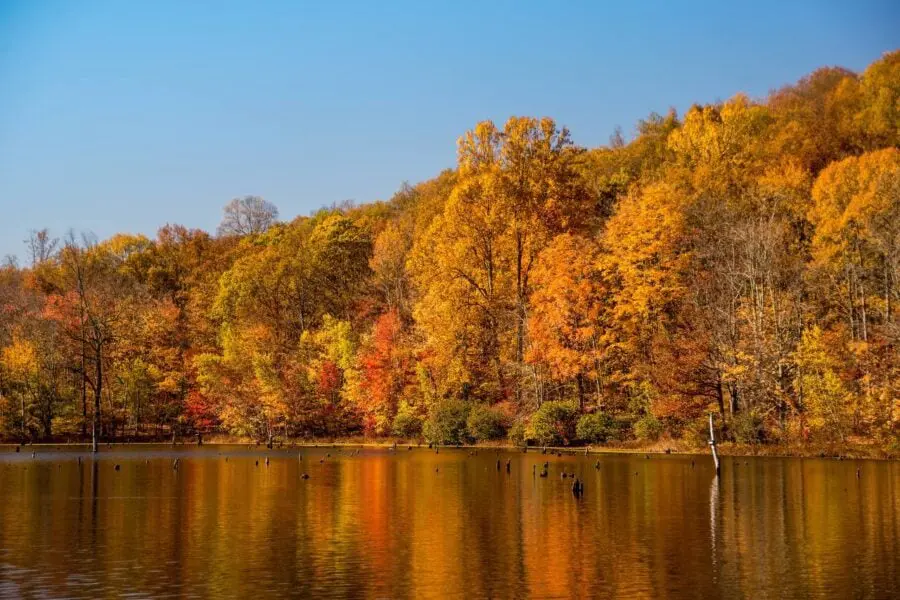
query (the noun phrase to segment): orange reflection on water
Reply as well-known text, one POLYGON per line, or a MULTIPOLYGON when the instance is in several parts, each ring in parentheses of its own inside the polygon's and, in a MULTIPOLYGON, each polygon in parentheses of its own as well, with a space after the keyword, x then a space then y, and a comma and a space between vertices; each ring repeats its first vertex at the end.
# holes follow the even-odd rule
POLYGON ((707 457, 683 457, 603 456, 596 470, 596 457, 480 452, 476 457, 463 450, 364 451, 360 454, 338 449, 270 450, 268 467, 263 453, 232 446, 197 449, 114 449, 78 462, 74 451, 39 451, 38 456, 0 454, 0 596, 120 597, 125 594, 230 597, 264 593, 313 597, 419 598, 630 597, 886 597, 898 588, 900 544, 900 465, 887 462, 863 462, 859 479, 853 462, 789 459, 724 459, 721 479, 716 479, 707 457), (564 469, 586 483, 583 498, 571 494, 572 478, 559 476, 564 469), (547 479, 536 475, 545 459, 551 463, 547 479))

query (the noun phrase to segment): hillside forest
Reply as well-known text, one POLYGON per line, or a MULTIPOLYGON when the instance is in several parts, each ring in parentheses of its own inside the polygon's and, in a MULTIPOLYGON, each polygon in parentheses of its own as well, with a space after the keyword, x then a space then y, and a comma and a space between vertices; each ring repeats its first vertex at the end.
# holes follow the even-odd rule
POLYGON ((602 148, 579 147, 565 127, 549 118, 513 117, 504 123, 480 122, 458 139, 457 166, 416 185, 404 185, 389 201, 338 205, 284 222, 273 204, 252 195, 231 200, 215 233, 166 224, 153 238, 125 233, 100 241, 90 234, 32 231, 20 262, 10 258, 0 269, 0 437, 12 441, 164 439, 213 434, 261 441, 350 437, 421 439, 441 445, 496 440, 547 445, 666 440, 705 444, 710 412, 722 438, 746 444, 864 443, 898 448, 900 437, 900 53, 895 50, 860 72, 824 67, 758 100, 745 96, 642 119, 628 138, 618 130, 602 148))

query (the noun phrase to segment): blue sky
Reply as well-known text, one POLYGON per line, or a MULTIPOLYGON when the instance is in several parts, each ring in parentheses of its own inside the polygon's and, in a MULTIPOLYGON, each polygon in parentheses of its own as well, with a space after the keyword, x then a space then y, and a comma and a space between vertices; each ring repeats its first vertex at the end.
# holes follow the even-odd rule
POLYGON ((234 196, 256 193, 277 204, 286 219, 347 198, 359 202, 389 198, 403 181, 419 182, 454 164, 456 138, 482 118, 502 121, 510 115, 548 115, 570 128, 576 143, 591 146, 605 143, 617 124, 629 135, 638 119, 650 113, 723 99, 741 91, 757 98, 826 64, 859 70, 900 44, 900 3, 889 1, 695 3, 675 2, 399 2, 55 1, 0 0, 0 254, 25 255, 23 241, 31 228, 48 227, 59 236, 69 228, 92 231, 102 238, 119 231, 149 234, 167 222, 214 230, 224 204, 234 196))

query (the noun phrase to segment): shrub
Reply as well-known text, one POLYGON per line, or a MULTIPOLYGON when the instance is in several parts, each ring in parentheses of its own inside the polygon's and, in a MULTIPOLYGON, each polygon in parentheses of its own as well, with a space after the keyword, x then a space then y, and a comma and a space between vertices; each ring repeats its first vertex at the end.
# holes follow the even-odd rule
POLYGON ((648 413, 640 419, 634 425, 634 432, 636 437, 641 440, 648 441, 657 441, 662 434, 664 429, 662 422, 653 415, 648 413))
POLYGON ((595 412, 595 413, 583 415, 578 421, 576 428, 576 434, 579 439, 588 443, 602 443, 615 436, 616 422, 609 415, 602 412, 595 412))
POLYGON ((423 426, 423 433, 428 443, 443 444, 455 444, 462 443, 466 438, 466 427, 469 408, 464 402, 457 400, 443 400, 437 402, 432 406, 429 417, 423 426))
POLYGON ((516 420, 509 429, 507 434, 507 438, 510 443, 517 446, 522 445, 526 445, 527 432, 526 423, 516 420))
POLYGON ((483 441, 497 439, 503 437, 505 432, 504 421, 504 416, 497 410, 484 405, 477 405, 470 410, 467 420, 467 429, 469 437, 477 441, 483 441))
POLYGON ((765 435, 763 421, 760 415, 754 411, 745 411, 734 416, 731 423, 734 440, 739 443, 746 444, 755 444, 764 440, 765 435))
POLYGON ((412 408, 404 404, 399 407, 393 422, 393 431, 394 435, 404 438, 414 438, 420 435, 422 428, 422 421, 414 412, 412 408))
POLYGON ((575 426, 578 413, 578 406, 572 402, 551 402, 544 402, 532 416, 528 434, 529 438, 534 440, 543 445, 556 445, 561 444, 568 445, 575 437, 575 426))
POLYGON ((900 454, 900 435, 896 434, 891 434, 890 437, 885 437, 886 442, 883 442, 888 453, 893 454, 900 454))
POLYGON ((701 416, 686 423, 682 431, 682 440, 690 446, 699 448, 707 446, 709 439, 708 416, 701 416))
POLYGON ((392 431, 392 424, 388 415, 379 414, 374 417, 374 424, 372 429, 376 436, 387 436, 392 431))

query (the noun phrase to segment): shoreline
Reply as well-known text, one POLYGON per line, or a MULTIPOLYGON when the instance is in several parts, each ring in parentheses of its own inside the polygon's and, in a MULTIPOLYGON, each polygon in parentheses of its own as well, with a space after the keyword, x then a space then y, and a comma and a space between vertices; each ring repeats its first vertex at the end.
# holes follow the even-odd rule
MULTIPOLYGON (((836 445, 812 444, 801 446, 777 444, 763 445, 744 445, 721 441, 716 446, 720 456, 742 457, 805 458, 896 461, 900 459, 900 453, 875 445, 846 445, 840 449, 836 445)), ((521 453, 526 447, 497 442, 453 445, 430 445, 420 440, 345 438, 330 439, 324 438, 313 440, 288 439, 275 444, 272 449, 330 447, 344 447, 385 449, 402 447, 424 449, 436 446, 442 449, 479 450, 496 450, 521 453)), ((663 441, 650 444, 621 444, 586 446, 546 446, 546 452, 582 455, 625 454, 705 456, 713 459, 707 447, 688 446, 674 441, 663 441)), ((199 445, 191 438, 179 440, 173 445, 179 447, 224 446, 251 446, 263 451, 268 450, 267 445, 253 440, 223 436, 213 436, 199 445)), ((14 442, 0 442, 0 452, 12 452, 16 447, 59 448, 90 447, 91 441, 66 442, 38 442, 22 444, 14 442)), ((101 450, 123 446, 173 446, 170 440, 105 441, 99 445, 101 450)), ((542 452, 545 446, 527 446, 527 452, 542 452)))

